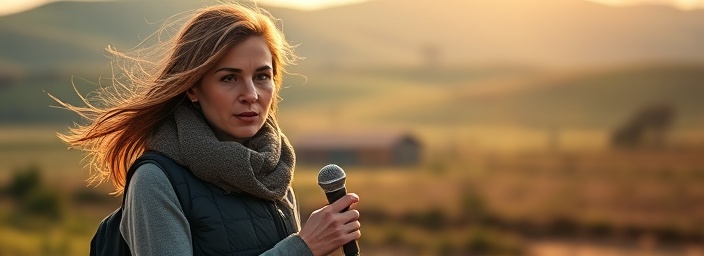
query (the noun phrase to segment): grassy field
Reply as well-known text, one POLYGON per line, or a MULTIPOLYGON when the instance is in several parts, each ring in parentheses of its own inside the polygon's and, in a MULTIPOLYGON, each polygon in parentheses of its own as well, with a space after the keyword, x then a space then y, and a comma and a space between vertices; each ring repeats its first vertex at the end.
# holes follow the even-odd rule
MULTIPOLYGON (((696 245, 702 243, 704 236, 704 191, 700 188, 704 180, 703 150, 639 152, 591 151, 552 153, 545 151, 507 151, 483 150, 475 145, 460 143, 454 146, 441 145, 446 142, 442 140, 428 151, 422 165, 407 169, 384 167, 368 168, 356 167, 348 168, 348 189, 360 194, 364 237, 361 244, 369 255, 404 254, 462 254, 477 252, 493 255, 510 255, 529 254, 544 255, 567 248, 591 248, 585 251, 622 250, 629 252, 651 251, 674 256, 685 250, 704 250, 696 245), (651 239, 653 246, 643 245, 642 239, 651 239)), ((4 196, 0 202, 3 206, 0 215, 0 255, 69 255, 84 254, 97 223, 120 203, 118 199, 107 195, 110 188, 105 184, 95 188, 85 188, 86 171, 79 164, 81 157, 76 151, 67 151, 53 136, 53 128, 29 127, 0 128, 0 174, 2 187, 6 187, 12 176, 35 165, 40 171, 43 189, 51 191, 58 203, 59 217, 24 213, 21 203, 4 196), (25 141, 22 147, 17 147, 16 141, 25 141)), ((316 183, 318 166, 298 165, 294 183, 304 218, 325 203, 324 195, 316 183)))
MULTIPOLYGON (((702 103, 695 95, 700 95, 703 68, 697 65, 682 67, 661 66, 607 70, 549 72, 529 69, 465 69, 431 72, 402 69, 301 72, 309 77, 289 76, 282 97, 280 120, 284 130, 295 145, 298 136, 317 131, 405 131, 417 136, 423 147, 422 164, 411 168, 375 167, 348 167, 348 189, 360 195, 363 226, 362 246, 367 255, 474 255, 557 255, 566 251, 585 251, 584 255, 678 255, 704 253, 704 191, 700 188, 704 181, 704 135, 701 116, 702 103), (677 112, 665 149, 655 150, 615 151, 609 147, 610 132, 624 122, 637 109, 654 101, 671 103, 677 112)), ((84 169, 80 152, 69 150, 54 135, 68 128, 54 123, 69 116, 54 116, 43 100, 31 101, 37 97, 45 97, 43 90, 68 97, 70 83, 38 78, 22 86, 2 88, 0 117, 15 121, 0 124, 0 255, 83 255, 99 221, 117 207, 120 198, 110 197, 111 186, 85 187, 89 171, 84 169), (39 174, 33 190, 19 196, 10 184, 19 177, 32 177, 33 169, 39 174)), ((319 166, 298 165, 294 182, 304 218, 325 203, 324 195, 315 182, 319 166)))

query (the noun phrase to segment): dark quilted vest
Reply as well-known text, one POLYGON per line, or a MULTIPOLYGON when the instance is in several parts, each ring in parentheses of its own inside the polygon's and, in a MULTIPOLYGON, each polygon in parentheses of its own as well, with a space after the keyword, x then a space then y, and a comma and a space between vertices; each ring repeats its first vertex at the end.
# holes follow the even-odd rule
POLYGON ((178 164, 167 156, 153 151, 148 151, 134 163, 155 163, 166 173, 172 184, 190 225, 194 255, 258 255, 271 248, 278 242, 295 232, 296 223, 293 216, 284 216, 283 212, 273 202, 251 196, 244 193, 228 193, 216 186, 198 179, 185 167, 178 164))

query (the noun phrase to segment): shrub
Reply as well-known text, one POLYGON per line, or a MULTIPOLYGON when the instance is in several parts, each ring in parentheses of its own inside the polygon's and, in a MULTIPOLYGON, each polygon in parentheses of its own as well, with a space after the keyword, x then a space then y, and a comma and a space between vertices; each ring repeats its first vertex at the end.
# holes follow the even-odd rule
POLYGON ((32 165, 25 168, 17 170, 14 173, 10 183, 7 188, 4 189, 8 195, 15 199, 20 200, 24 199, 27 196, 34 190, 40 187, 42 182, 40 175, 39 167, 35 165, 32 165))
POLYGON ((26 214, 45 217, 56 220, 62 218, 61 209, 61 201, 57 193, 44 189, 37 189, 33 191, 22 200, 20 204, 20 212, 26 214))
POLYGON ((18 217, 27 217, 31 216, 44 217, 54 220, 61 218, 61 208, 62 204, 58 193, 44 186, 41 177, 41 172, 38 166, 34 165, 16 170, 13 175, 9 184, 2 190, 16 202, 18 207, 18 217))

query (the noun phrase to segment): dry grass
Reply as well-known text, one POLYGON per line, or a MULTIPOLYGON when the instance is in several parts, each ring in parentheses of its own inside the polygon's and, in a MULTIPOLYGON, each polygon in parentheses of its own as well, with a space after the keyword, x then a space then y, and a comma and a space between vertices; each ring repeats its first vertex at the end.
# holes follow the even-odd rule
MULTIPOLYGON (((280 120, 283 128, 294 143, 296 135, 323 130, 400 130, 416 134, 423 144, 424 158, 421 165, 409 169, 343 166, 348 174, 348 190, 360 194, 364 237, 362 241, 367 255, 414 254, 424 255, 449 254, 465 254, 472 250, 489 250, 484 253, 505 255, 523 251, 540 255, 581 246, 601 247, 596 243, 570 244, 565 239, 595 234, 617 241, 651 235, 653 248, 663 245, 684 247, 689 240, 704 228, 704 159, 697 143, 704 141, 704 133, 695 127, 675 127, 672 140, 681 146, 669 151, 633 152, 615 152, 608 149, 609 130, 599 127, 543 125, 527 122, 510 106, 495 105, 506 95, 528 90, 532 83, 546 84, 544 74, 520 73, 449 82, 437 81, 419 76, 419 80, 376 74, 352 73, 311 74, 307 85, 299 81, 284 91, 280 120), (525 227, 541 230, 559 242, 540 243, 525 237, 525 227), (497 108, 483 109, 483 104, 466 100, 485 100, 497 108), (667 236, 676 238, 672 241, 663 241, 667 236)), ((117 206, 106 194, 112 189, 106 183, 93 190, 109 198, 101 203, 66 204, 64 219, 32 229, 21 228, 14 223, 12 207, 0 207, 0 255, 83 255, 99 220, 117 206)), ((0 184, 5 184, 13 171, 37 164, 49 186, 67 197, 84 188, 88 172, 82 165, 80 152, 69 151, 54 135, 64 127, 0 127, 0 184)), ((319 166, 298 165, 294 182, 304 219, 314 210, 326 204, 324 195, 316 183, 319 166)), ((593 119, 616 120, 619 114, 605 113, 597 118, 585 117, 583 113, 558 112, 565 114, 564 120, 593 119)), ((610 253, 613 249, 593 250, 591 254, 610 253)), ((616 254, 632 247, 614 246, 616 254)), ((537 111, 527 118, 541 118, 543 112, 537 111)))
MULTIPOLYGON (((519 248, 541 252, 563 247, 530 246, 530 240, 521 240, 522 224, 550 230, 555 220, 569 226, 567 237, 598 228, 606 229, 602 235, 609 238, 634 227, 639 233, 635 237, 648 233, 655 233, 655 244, 669 242, 658 236, 659 232, 683 238, 700 233, 704 224, 704 190, 700 187, 704 179, 704 160, 700 157, 703 151, 665 151, 619 152, 596 150, 564 150, 557 153, 537 150, 544 138, 540 132, 515 128, 495 129, 472 129, 428 126, 418 128, 417 133, 425 142, 426 155, 422 165, 407 169, 380 167, 344 167, 348 174, 348 190, 359 194, 362 202, 357 206, 363 212, 364 230, 364 244, 370 254, 394 251, 412 254, 463 253, 473 245, 498 246, 496 250, 512 250, 519 248), (505 140, 525 146, 514 148, 484 148, 476 136, 489 140, 512 132, 517 134, 505 140), (501 224, 501 228, 484 223, 470 212, 489 215, 501 224)), ((7 206, 0 215, 3 255, 84 254, 96 223, 116 207, 115 200, 96 204, 66 205, 64 220, 27 230, 16 227, 7 206)), ((57 193, 71 194, 84 187, 85 171, 79 166, 80 154, 57 146, 2 151, 0 169, 5 177, 15 168, 38 163, 50 186, 58 189, 57 193)), ((304 219, 314 210, 326 204, 323 193, 316 183, 319 166, 298 165, 294 182, 304 219)), ((46 145, 41 141, 52 140, 45 129, 13 129, 2 131, 4 141, 0 141, 0 145, 22 138, 36 141, 36 145, 46 145)), ((574 132, 574 141, 591 140, 591 132, 574 132)), ((102 185, 98 192, 106 194, 108 187, 102 185)))

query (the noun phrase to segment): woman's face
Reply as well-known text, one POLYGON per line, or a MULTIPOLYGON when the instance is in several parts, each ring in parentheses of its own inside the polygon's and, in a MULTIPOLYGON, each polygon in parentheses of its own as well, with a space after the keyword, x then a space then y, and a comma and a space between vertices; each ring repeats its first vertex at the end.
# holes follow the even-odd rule
POLYGON ((200 83, 187 91, 187 95, 191 101, 198 101, 204 115, 219 140, 242 141, 255 135, 263 125, 268 115, 272 102, 274 88, 272 55, 264 39, 259 36, 253 36, 240 43, 231 47, 213 69, 209 70, 203 77, 200 83))

